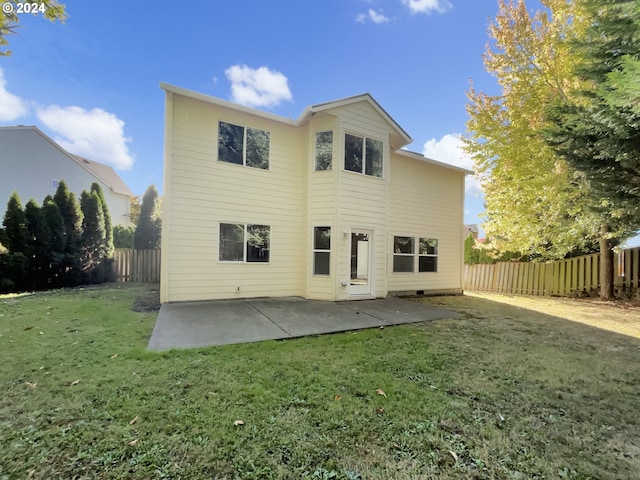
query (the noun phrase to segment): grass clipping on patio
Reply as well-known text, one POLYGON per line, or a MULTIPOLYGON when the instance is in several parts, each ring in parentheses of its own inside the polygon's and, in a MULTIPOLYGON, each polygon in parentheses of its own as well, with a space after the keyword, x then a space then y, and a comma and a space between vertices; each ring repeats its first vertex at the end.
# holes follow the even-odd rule
MULTIPOLYGON (((130 310, 158 286, 109 286, 0 298, 0 388, 0 478, 145 479, 149 478, 196 479, 228 478, 363 479, 437 478, 441 479, 540 478, 620 479, 634 477, 640 470, 639 417, 640 339, 478 297, 428 299, 424 301, 463 312, 466 318, 308 338, 159 353, 145 351, 156 313, 130 310)), ((602 309, 603 318, 616 314, 614 307, 602 309)))

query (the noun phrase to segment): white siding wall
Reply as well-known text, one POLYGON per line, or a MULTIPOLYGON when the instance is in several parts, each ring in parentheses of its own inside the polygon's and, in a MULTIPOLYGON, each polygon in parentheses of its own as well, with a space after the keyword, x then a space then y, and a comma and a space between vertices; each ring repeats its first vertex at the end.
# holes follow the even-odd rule
POLYGON ((163 301, 179 301, 244 297, 305 295, 306 222, 306 136, 297 128, 173 94, 170 146, 165 189, 169 191, 171 199, 166 212, 168 222, 163 227, 164 270, 162 275, 167 287, 162 291, 163 301), (218 151, 217 134, 219 120, 270 131, 270 171, 231 164, 217 161, 218 151), (221 223, 261 223, 271 227, 270 263, 231 264, 218 262, 219 225, 221 223))
MULTIPOLYGON (((372 257, 372 268, 370 280, 372 284, 372 296, 383 297, 387 294, 386 265, 387 233, 386 226, 386 207, 388 199, 388 185, 390 168, 389 125, 369 103, 363 101, 339 109, 340 125, 338 140, 340 151, 335 163, 339 174, 338 185, 338 232, 350 232, 357 229, 366 229, 374 231, 369 247, 372 257), (344 170, 344 137, 345 132, 384 141, 383 178, 372 177, 344 170)), ((338 250, 337 263, 338 284, 350 281, 350 234, 346 237, 340 233, 337 243, 338 250)), ((348 287, 339 286, 336 297, 339 301, 349 298, 348 287)))
POLYGON ((428 164, 419 160, 394 154, 392 160, 389 209, 388 262, 388 292, 421 290, 432 291, 461 290, 462 243, 464 178, 461 172, 428 164), (405 236, 438 239, 438 273, 429 272, 415 273, 393 273, 393 236, 405 236))
POLYGON ((336 227, 337 177, 337 169, 340 168, 338 142, 339 136, 337 119, 333 116, 321 116, 311 121, 309 127, 309 142, 308 183, 309 187, 308 204, 309 216, 307 226, 308 237, 306 254, 307 262, 306 270, 308 279, 306 298, 329 300, 334 300, 337 281, 336 269, 337 265, 337 246, 341 236, 336 227), (313 229, 317 226, 331 226, 331 243, 330 276, 313 275, 314 260, 313 255, 313 229), (315 172, 315 133, 323 131, 333 131, 333 161, 331 170, 315 172))
POLYGON ((128 196, 112 192, 109 187, 86 170, 33 129, 16 128, 0 131, 0 218, 4 216, 8 200, 13 191, 17 191, 24 206, 32 197, 40 206, 46 196, 55 194, 56 188, 52 186, 52 180, 64 180, 70 191, 74 193, 79 200, 81 192, 85 190, 89 191, 93 182, 98 182, 103 190, 109 209, 113 225, 129 225, 130 200, 128 196))

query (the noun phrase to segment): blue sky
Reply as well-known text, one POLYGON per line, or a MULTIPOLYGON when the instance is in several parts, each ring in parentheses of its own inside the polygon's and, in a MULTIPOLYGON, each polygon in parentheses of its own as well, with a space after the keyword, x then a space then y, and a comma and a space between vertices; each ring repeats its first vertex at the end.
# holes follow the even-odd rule
MULTIPOLYGON (((471 168, 471 163, 461 150, 458 135, 465 133, 466 93, 471 78, 477 89, 496 93, 495 80, 483 71, 482 55, 487 39, 487 26, 497 11, 497 0, 275 0, 152 2, 67 0, 67 22, 52 24, 40 17, 22 14, 20 34, 9 37, 12 57, 0 57, 0 125, 36 125, 70 151, 113 166, 136 195, 153 183, 162 193, 163 133, 164 96, 158 85, 161 81, 296 119, 306 106, 369 92, 415 140, 408 148, 435 159, 471 168)), ((480 191, 473 179, 468 179, 465 223, 480 223, 478 215, 483 209, 480 191)))

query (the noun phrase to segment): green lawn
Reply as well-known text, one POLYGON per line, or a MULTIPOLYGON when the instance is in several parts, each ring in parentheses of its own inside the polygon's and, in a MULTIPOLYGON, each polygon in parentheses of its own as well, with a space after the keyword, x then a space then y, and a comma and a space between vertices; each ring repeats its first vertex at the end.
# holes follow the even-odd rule
POLYGON ((538 313, 471 297, 424 300, 464 312, 463 319, 290 340, 160 353, 145 351, 156 314, 131 311, 135 299, 148 295, 153 285, 106 286, 0 298, 0 479, 212 479, 219 478, 366 479, 421 478, 456 479, 519 479, 540 478, 613 479, 638 478, 640 465, 640 340, 538 313))

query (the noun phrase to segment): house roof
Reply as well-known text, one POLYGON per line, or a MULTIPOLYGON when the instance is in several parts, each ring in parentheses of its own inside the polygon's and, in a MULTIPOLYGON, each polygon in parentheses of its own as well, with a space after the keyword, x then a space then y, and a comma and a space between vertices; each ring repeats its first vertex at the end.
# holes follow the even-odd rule
POLYGON ((419 153, 413 152, 406 150, 401 149, 396 151, 393 153, 399 154, 406 157, 413 158, 420 161, 445 168, 456 170, 462 173, 467 174, 473 174, 474 172, 470 170, 460 167, 428 158, 423 155, 419 153))
POLYGON ((70 155, 78 161, 82 163, 84 167, 88 169, 97 177, 104 181, 114 192, 126 195, 131 197, 135 196, 121 178, 117 174, 113 168, 107 165, 87 159, 83 157, 73 154, 70 155))
POLYGON ((472 174, 472 171, 428 158, 418 153, 402 150, 403 147, 414 141, 407 133, 380 105, 370 94, 366 93, 318 104, 307 107, 296 120, 244 106, 239 104, 186 89, 162 82, 159 87, 167 92, 202 101, 211 104, 243 112, 288 125, 297 127, 309 120, 315 114, 336 108, 364 101, 370 105, 384 118, 394 131, 396 140, 394 153, 396 153, 434 165, 455 170, 465 174, 472 174))
POLYGON ((0 126, 0 130, 30 130, 38 134, 54 147, 68 157, 82 168, 86 170, 102 182, 115 193, 126 195, 131 197, 135 196, 124 182, 110 166, 76 155, 70 153, 49 137, 36 126, 27 126, 19 125, 17 126, 0 126))
POLYGON ((414 140, 409 135, 381 106, 370 93, 365 93, 358 95, 319 104, 308 107, 301 115, 298 120, 299 124, 305 121, 316 113, 364 101, 371 105, 390 125, 398 137, 401 144, 397 148, 409 144, 414 140))
POLYGON ((412 142, 413 140, 406 132, 380 105, 369 93, 367 93, 310 106, 306 108, 299 117, 295 120, 260 110, 248 107, 232 102, 161 82, 160 87, 167 92, 173 93, 205 102, 211 104, 228 108, 247 113, 292 126, 299 126, 309 120, 314 114, 331 109, 364 101, 370 104, 390 125, 400 139, 403 146, 412 142))

